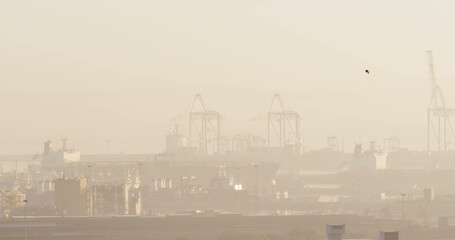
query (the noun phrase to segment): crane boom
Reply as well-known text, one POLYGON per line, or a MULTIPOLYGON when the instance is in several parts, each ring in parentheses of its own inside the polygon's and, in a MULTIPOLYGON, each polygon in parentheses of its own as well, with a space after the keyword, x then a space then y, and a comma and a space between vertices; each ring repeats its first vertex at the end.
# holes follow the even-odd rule
POLYGON ((437 114, 445 114, 446 104, 440 87, 435 76, 434 65, 433 60, 432 51, 426 51, 427 55, 428 66, 430 83, 432 94, 430 105, 433 109, 438 109, 439 113, 437 114))

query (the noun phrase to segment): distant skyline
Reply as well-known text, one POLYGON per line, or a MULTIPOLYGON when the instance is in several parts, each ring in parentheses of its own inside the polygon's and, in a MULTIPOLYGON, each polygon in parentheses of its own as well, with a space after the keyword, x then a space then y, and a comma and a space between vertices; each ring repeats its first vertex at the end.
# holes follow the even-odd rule
POLYGON ((253 133, 265 136, 266 122, 256 122, 249 119, 265 112, 274 94, 279 93, 288 107, 301 115, 305 151, 326 147, 326 136, 335 135, 345 138, 345 152, 351 152, 355 142, 367 143, 374 138, 381 146, 384 137, 399 136, 402 147, 417 150, 426 150, 426 115, 430 97, 430 88, 425 50, 433 50, 436 74, 449 105, 455 105, 455 55, 453 27, 455 23, 454 1, 261 1, 133 1, 104 0, 100 1, 45 2, 39 1, 0 1, 0 106, 1 112, 0 137, 0 154, 41 154, 43 141, 51 138, 59 147, 61 134, 69 137, 68 146, 74 146, 83 153, 107 153, 107 139, 111 140, 110 153, 158 153, 164 150, 166 134, 174 129, 172 118, 180 114, 190 103, 195 94, 200 93, 212 110, 218 110, 224 117, 222 134, 229 135, 253 133), (364 69, 369 69, 372 74, 366 75, 364 69))

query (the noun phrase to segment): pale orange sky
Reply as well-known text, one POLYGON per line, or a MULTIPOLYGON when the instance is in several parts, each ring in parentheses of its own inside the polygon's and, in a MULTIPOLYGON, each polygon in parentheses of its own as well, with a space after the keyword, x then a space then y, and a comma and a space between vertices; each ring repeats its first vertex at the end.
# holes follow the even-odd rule
POLYGON ((433 49, 437 76, 449 103, 455 103, 455 69, 452 65, 455 58, 455 17, 452 12, 455 6, 452 1, 131 1, 0 1, 0 107, 1 111, 0 140, 0 154, 42 152, 42 142, 48 139, 57 140, 63 132, 82 153, 106 153, 106 140, 111 139, 111 152, 140 153, 155 153, 164 150, 164 135, 174 128, 170 119, 182 112, 196 93, 201 93, 211 108, 220 111, 225 117, 223 134, 251 133, 264 134, 265 122, 251 122, 250 118, 264 112, 274 93, 279 93, 289 108, 299 112, 303 118, 304 145, 307 150, 324 147, 327 135, 344 136, 348 152, 355 141, 368 142, 372 137, 382 144, 382 139, 394 135, 400 136, 403 147, 422 150, 426 147, 426 109, 430 99, 430 93, 425 50, 433 49), (363 73, 366 67, 373 73, 369 77, 363 73))

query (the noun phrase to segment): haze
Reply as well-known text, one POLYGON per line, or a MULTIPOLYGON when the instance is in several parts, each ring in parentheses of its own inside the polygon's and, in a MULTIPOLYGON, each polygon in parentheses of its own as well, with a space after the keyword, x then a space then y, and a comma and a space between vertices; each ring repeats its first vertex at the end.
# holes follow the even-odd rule
POLYGON ((175 126, 171 119, 183 112, 195 94, 201 93, 210 108, 223 114, 222 134, 227 135, 254 133, 265 136, 266 123, 250 121, 255 116, 265 113, 273 95, 279 92, 288 108, 301 113, 304 151, 326 146, 326 136, 335 135, 343 137, 350 152, 355 142, 379 141, 390 136, 399 136, 403 147, 422 151, 426 145, 426 110, 430 97, 430 91, 425 50, 433 50, 437 77, 449 103, 455 101, 453 60, 455 56, 453 26, 455 19, 453 1, 175 1, 0 1, 0 106, 2 114, 0 129, 0 154, 40 153, 45 139, 57 140, 62 135, 70 136, 70 144, 85 153, 106 153, 106 140, 111 140, 111 152, 140 153, 157 153, 164 150, 164 136, 175 126), (370 68, 370 76, 363 72, 370 68))
POLYGON ((0 1, 0 240, 73 240, 77 239, 112 240, 455 240, 455 104, 455 68, 453 64, 455 57, 455 3, 451 1, 272 1, 268 0, 138 1, 103 0, 94 1, 0 1))

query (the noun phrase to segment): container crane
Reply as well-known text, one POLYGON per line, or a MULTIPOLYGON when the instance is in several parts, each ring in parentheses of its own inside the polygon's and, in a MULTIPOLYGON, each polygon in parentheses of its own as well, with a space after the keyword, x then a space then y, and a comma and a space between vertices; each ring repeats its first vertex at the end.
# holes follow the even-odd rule
POLYGON ((427 116, 427 149, 429 156, 431 152, 431 138, 430 136, 432 132, 436 142, 438 150, 438 154, 442 152, 447 153, 447 147, 448 143, 447 139, 448 127, 450 128, 451 139, 455 141, 455 133, 454 133, 450 117, 455 116, 455 107, 448 107, 444 98, 441 87, 439 85, 435 76, 434 65, 433 60, 432 51, 426 51, 428 64, 429 76, 431 91, 431 99, 428 107, 427 116))

